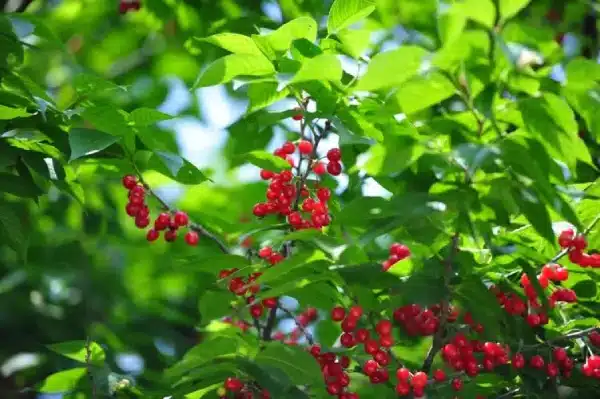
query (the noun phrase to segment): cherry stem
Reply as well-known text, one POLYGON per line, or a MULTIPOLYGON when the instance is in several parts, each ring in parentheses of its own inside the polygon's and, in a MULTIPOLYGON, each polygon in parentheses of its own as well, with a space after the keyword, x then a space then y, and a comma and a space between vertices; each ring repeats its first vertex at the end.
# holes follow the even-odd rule
POLYGON ((435 335, 434 334, 433 342, 429 350, 421 368, 425 373, 429 373, 435 356, 442 347, 444 334, 448 318, 451 292, 450 285, 450 281, 453 271, 453 261, 455 256, 459 249, 459 234, 457 231, 452 237, 450 250, 448 255, 444 261, 444 286, 446 291, 445 296, 441 303, 441 310, 440 323, 435 335))
MULTIPOLYGON (((228 254, 230 253, 230 250, 224 242, 200 224, 190 221, 188 227, 192 230, 207 238, 215 243, 223 253, 228 254)), ((177 211, 173 208, 152 190, 152 189, 145 181, 143 177, 141 172, 133 160, 132 164, 135 170, 140 183, 143 185, 150 195, 152 195, 161 205, 164 209, 172 213, 177 211)))
POLYGON ((92 398, 94 399, 97 397, 96 392, 96 386, 94 377, 92 373, 91 362, 91 358, 92 354, 91 345, 92 342, 89 334, 86 339, 85 346, 85 352, 86 350, 85 359, 85 364, 92 391, 92 398))

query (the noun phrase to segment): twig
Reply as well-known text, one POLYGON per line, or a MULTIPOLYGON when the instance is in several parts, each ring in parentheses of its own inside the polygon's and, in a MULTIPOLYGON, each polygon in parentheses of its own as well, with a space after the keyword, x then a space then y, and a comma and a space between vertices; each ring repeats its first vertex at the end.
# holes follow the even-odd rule
POLYGON ((96 399, 96 387, 94 379, 92 372, 91 365, 90 360, 91 362, 91 357, 92 353, 91 348, 91 339, 89 335, 88 335, 86 339, 86 342, 85 347, 86 353, 85 362, 89 380, 91 385, 92 393, 92 398, 96 399))
POLYGON ((311 333, 299 322, 291 311, 285 308, 279 304, 278 307, 281 310, 290 318, 293 319, 297 327, 304 336, 306 337, 307 341, 310 345, 314 345, 314 339, 311 333))
POLYGON ((457 231, 452 237, 450 251, 444 262, 444 285, 446 292, 441 304, 441 315, 439 327, 433 339, 433 342, 428 352, 421 369, 427 373, 429 372, 435 356, 442 346, 444 332, 448 319, 449 307, 451 291, 450 288, 450 281, 453 270, 453 261, 455 256, 458 251, 459 238, 459 234, 457 231))
POLYGON ((279 303, 278 301, 278 306, 271 309, 270 310, 267 318, 267 322, 263 330, 262 339, 265 341, 269 341, 273 338, 271 338, 272 332, 275 326, 276 320, 276 314, 277 310, 279 307, 279 303))
MULTIPOLYGON (((191 222, 189 224, 189 228, 194 231, 216 243, 219 248, 223 253, 228 254, 231 252, 225 243, 215 235, 209 231, 199 223, 191 222)), ((174 209, 154 192, 150 186, 146 183, 143 177, 141 172, 135 163, 132 160, 132 164, 140 181, 148 192, 155 198, 157 199, 164 209, 170 212, 174 212, 177 210, 174 209)))
POLYGON ((582 330, 573 332, 545 340, 545 341, 537 344, 529 345, 524 346, 525 349, 530 349, 542 346, 551 344, 555 342, 566 340, 576 339, 581 338, 588 335, 594 331, 599 331, 600 329, 599 327, 593 327, 582 330))

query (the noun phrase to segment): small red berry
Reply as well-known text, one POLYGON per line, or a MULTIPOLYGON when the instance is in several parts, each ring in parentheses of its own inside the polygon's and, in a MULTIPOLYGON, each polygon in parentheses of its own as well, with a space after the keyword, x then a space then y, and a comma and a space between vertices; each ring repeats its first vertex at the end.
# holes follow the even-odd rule
POLYGON ((327 166, 327 170, 329 174, 333 176, 337 176, 341 174, 342 168, 341 164, 338 162, 329 162, 327 166))
POLYGON ((328 151, 326 157, 327 155, 327 159, 332 162, 339 162, 341 159, 341 152, 339 148, 333 148, 328 151))
POLYGON ((341 307, 337 306, 338 307, 334 307, 331 312, 331 319, 334 321, 338 322, 343 320, 345 316, 345 309, 341 307))
POLYGON ((319 200, 323 203, 327 202, 330 198, 331 196, 331 192, 328 188, 324 187, 322 187, 317 190, 317 196, 319 200))
POLYGON ((187 214, 186 213, 181 211, 177 211, 174 216, 174 224, 180 227, 186 226, 189 222, 189 218, 187 214))
POLYGON ((263 305, 267 308, 272 309, 277 307, 278 303, 278 299, 275 297, 271 297, 269 298, 265 298, 262 302, 263 305))
POLYGON ((274 173, 268 170, 263 169, 263 170, 260 171, 260 175, 261 179, 266 180, 268 180, 274 177, 274 173))
POLYGON ((225 380, 224 384, 224 388, 229 391, 234 392, 238 392, 243 388, 243 384, 239 379, 231 377, 229 377, 225 380))
POLYGON ((171 229, 170 229, 166 231, 164 237, 165 237, 165 241, 170 242, 172 242, 176 240, 177 236, 177 230, 171 229))
POLYGON ((361 306, 355 305, 356 306, 352 306, 349 311, 349 318, 357 319, 361 317, 363 313, 363 310, 361 306))
POLYGON ((150 219, 147 217, 140 217, 138 214, 135 219, 135 223, 138 228, 146 228, 150 223, 150 219))
POLYGON ((267 213, 267 205, 262 203, 257 203, 259 204, 255 204, 253 208, 253 214, 258 217, 262 217, 266 215, 267 213))
POLYGON ((436 369, 433 375, 434 380, 438 382, 443 382, 446 378, 446 373, 441 369, 436 369))
POLYGON ((324 163, 318 161, 314 163, 312 167, 313 172, 318 175, 322 175, 326 173, 326 167, 324 163))
POLYGON ((294 111, 298 112, 292 116, 292 119, 296 121, 299 121, 303 119, 302 109, 298 107, 297 107, 293 109, 295 110, 294 111))
POLYGON ((281 148, 284 153, 287 154, 292 154, 294 153, 296 148, 294 144, 292 142, 286 141, 281 148))
POLYGON ((273 253, 273 251, 271 247, 270 246, 266 246, 266 247, 261 248, 258 253, 259 257, 264 259, 270 257, 273 253))
POLYGON ((146 237, 147 241, 152 242, 158 239, 159 237, 159 233, 158 231, 154 229, 150 229, 147 233, 146 237))
POLYGON ((419 372, 415 373, 411 381, 411 384, 413 388, 422 388, 426 386, 427 382, 427 374, 423 372, 419 372))
POLYGON ((190 230, 192 231, 188 231, 184 237, 185 242, 189 245, 191 246, 195 246, 198 244, 199 240, 199 235, 196 231, 190 230))
POLYGON ((305 140, 301 140, 298 144, 298 148, 300 153, 306 155, 310 154, 313 150, 313 144, 309 141, 305 140))
POLYGON ((131 175, 127 175, 123 177, 122 182, 123 186, 128 189, 130 190, 137 185, 137 179, 135 176, 131 175))
POLYGON ((454 378, 452 381, 452 387, 455 391, 459 391, 461 390, 463 386, 463 382, 462 380, 458 378, 454 378))

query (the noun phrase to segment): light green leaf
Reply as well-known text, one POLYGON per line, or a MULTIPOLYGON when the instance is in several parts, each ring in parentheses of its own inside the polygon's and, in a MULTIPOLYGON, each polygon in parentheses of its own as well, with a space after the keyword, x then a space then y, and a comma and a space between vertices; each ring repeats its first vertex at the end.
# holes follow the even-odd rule
POLYGON ((199 300, 198 304, 203 326, 207 324, 211 321, 222 317, 231 312, 231 304, 232 296, 229 291, 220 291, 206 290, 199 300))
POLYGON ((459 3, 456 3, 438 16, 438 34, 442 43, 446 45, 455 41, 459 38, 465 27, 467 22, 467 18, 466 14, 463 10, 463 4, 459 3))
MULTIPOLYGON (((86 347, 86 341, 81 340, 79 341, 71 341, 48 345, 46 346, 52 351, 64 356, 82 363, 87 363, 86 360, 88 356, 88 350, 86 347)), ((105 359, 105 354, 103 349, 95 342, 90 342, 89 347, 89 364, 102 365, 105 359)))
POLYGON ((285 345, 278 342, 270 342, 267 347, 256 356, 255 363, 261 366, 270 367, 281 370, 286 373, 292 382, 296 385, 312 385, 320 382, 322 378, 318 364, 310 354, 305 350, 299 347, 285 345))
POLYGON ((420 47, 410 45, 400 47, 394 50, 377 54, 371 61, 365 75, 361 77, 355 87, 355 91, 372 91, 391 87, 400 84, 404 82, 416 74, 421 66, 423 58, 427 55, 427 51, 420 47))
POLYGON ((210 43, 236 54, 247 54, 262 55, 261 51, 251 37, 235 33, 225 32, 218 33, 205 38, 194 38, 194 40, 210 43))
POLYGON ((8 120, 17 118, 30 116, 31 114, 27 112, 24 108, 13 108, 2 105, 0 105, 0 120, 8 120))
POLYGON ((37 391, 41 393, 67 393, 74 390, 77 386, 79 382, 86 374, 86 367, 81 367, 62 371, 50 375, 41 383, 37 391))
POLYGON ((455 94, 455 89, 452 83, 444 76, 437 72, 432 72, 425 76, 421 76, 415 77, 401 85, 396 94, 396 98, 402 109, 407 115, 427 108, 439 103, 455 94))
POLYGON ((139 108, 130 113, 130 117, 133 122, 136 126, 143 127, 152 125, 156 123, 164 120, 168 120, 173 118, 173 116, 166 114, 155 109, 149 108, 139 108))
POLYGON ((468 18, 481 24, 488 28, 493 28, 495 20, 496 9, 493 0, 466 0, 463 4, 462 10, 468 18))
POLYGON ((375 10, 375 5, 373 1, 369 0, 335 0, 331 7, 327 23, 327 29, 329 34, 333 34, 352 25, 353 24, 365 18, 375 10))
POLYGON ((269 46, 269 50, 276 52, 284 52, 289 50, 293 41, 299 39, 306 39, 311 42, 316 41, 318 27, 317 22, 313 19, 309 17, 300 17, 286 23, 270 34, 260 37, 262 38, 261 42, 269 46))
POLYGON ((75 128, 70 131, 68 138, 71 151, 70 161, 89 155, 96 153, 106 148, 120 140, 120 137, 108 134, 97 130, 81 128, 75 128))
POLYGON ((408 136, 403 136, 392 139, 387 138, 383 143, 379 143, 372 146, 369 151, 369 157, 365 164, 365 171, 370 175, 377 176, 381 175, 396 174, 401 172, 415 162, 424 152, 424 147, 413 138, 408 136))
POLYGON ((94 75, 82 73, 78 73, 73 79, 73 84, 74 88, 78 93, 86 96, 104 94, 106 95, 111 94, 122 93, 126 91, 123 87, 117 85, 108 80, 106 80, 94 75))
POLYGON ((290 82, 290 84, 308 81, 317 80, 340 81, 343 73, 343 69, 339 60, 335 55, 327 54, 323 54, 312 58, 306 58, 302 64, 301 68, 295 75, 290 82))
POLYGON ((285 88, 278 92, 278 82, 260 82, 258 83, 251 83, 248 87, 249 106, 246 112, 249 113, 262 109, 282 99, 286 98, 289 93, 289 89, 285 88))
POLYGON ((278 171, 282 169, 290 169, 291 167, 289 163, 285 160, 279 157, 265 151, 259 150, 255 150, 239 156, 245 160, 245 161, 250 163, 263 169, 274 171, 278 171))
POLYGON ((104 132, 120 136, 127 136, 133 133, 125 116, 119 109, 113 106, 103 105, 101 106, 94 106, 85 109, 81 115, 82 117, 92 123, 95 128, 104 132))
POLYGON ((358 59, 370 45, 371 31, 367 29, 359 29, 351 30, 347 29, 342 31, 337 34, 337 36, 342 46, 342 50, 354 58, 358 59))
POLYGON ((506 20, 516 15, 532 1, 530 0, 499 0, 499 7, 500 15, 503 20, 506 20))
POLYGON ((566 84, 568 88, 586 89, 590 89, 595 87, 598 81, 600 81, 600 65, 593 61, 579 57, 570 60, 565 69, 567 81, 566 84))
POLYGON ((275 69, 273 65, 264 55, 248 54, 232 54, 221 58, 211 63, 208 67, 199 77, 193 88, 211 86, 227 83, 239 76, 265 76, 275 73, 275 69))

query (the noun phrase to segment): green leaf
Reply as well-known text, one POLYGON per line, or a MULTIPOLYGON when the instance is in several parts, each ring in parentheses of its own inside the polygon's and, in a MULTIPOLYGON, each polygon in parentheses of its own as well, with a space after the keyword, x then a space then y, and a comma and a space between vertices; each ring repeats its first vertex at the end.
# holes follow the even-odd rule
POLYGON ((231 312, 231 306, 232 294, 227 291, 220 291, 206 290, 199 300, 199 309, 203 325, 206 324, 215 319, 221 318, 231 312))
POLYGON ((289 89, 285 88, 278 92, 278 82, 260 82, 258 83, 251 83, 248 87, 248 91, 249 103, 247 113, 251 113, 264 108, 278 101, 287 97, 289 93, 289 89))
POLYGON ((27 112, 24 108, 13 108, 2 105, 0 105, 0 120, 8 120, 17 118, 30 116, 31 114, 27 112))
POLYGON ((381 175, 396 174, 401 172, 412 164, 425 152, 425 147, 412 137, 408 136, 399 136, 401 137, 386 138, 384 142, 373 145, 369 150, 369 157, 364 167, 366 172, 370 175, 377 176, 381 175))
POLYGON ((162 151, 154 151, 154 155, 147 162, 147 168, 155 170, 167 176, 172 178, 178 182, 183 184, 190 185, 198 184, 204 181, 209 180, 207 176, 202 173, 197 167, 179 155, 170 152, 162 151))
POLYGON ((87 371, 85 367, 81 367, 62 371, 49 375, 39 386, 37 391, 41 393, 67 393, 75 390, 81 379, 85 376, 87 371))
MULTIPOLYGON (((299 39, 305 39, 311 42, 316 41, 318 27, 317 22, 313 19, 309 17, 300 17, 286 23, 270 34, 261 37, 263 42, 268 46, 270 50, 276 53, 281 53, 289 50, 293 41, 299 39)), ((253 39, 257 40, 254 36, 253 39)))
POLYGON ((120 140, 120 137, 116 136, 96 130, 81 128, 72 128, 68 137, 71 151, 70 161, 89 155, 96 153, 106 148, 120 140))
POLYGON ((253 39, 247 36, 235 33, 225 32, 218 33, 205 38, 193 38, 194 40, 213 44, 235 54, 246 54, 263 55, 253 39))
POLYGON ((365 18, 375 10, 375 3, 370 0, 335 0, 331 7, 327 23, 327 28, 329 35, 334 34, 341 30, 346 28, 359 21, 365 18))
POLYGON ((367 50, 370 44, 371 35, 371 31, 367 29, 357 29, 351 30, 347 29, 336 34, 342 46, 341 47, 344 52, 357 59, 367 50))
POLYGON ((532 1, 530 0, 499 0, 499 7, 500 15, 503 20, 506 20, 516 15, 532 1))
POLYGON ((264 55, 248 54, 231 54, 215 61, 209 65, 199 77, 194 85, 194 88, 218 85, 229 82, 239 76, 266 76, 275 73, 275 69, 273 65, 264 55))
POLYGON ((120 136, 126 136, 131 135, 132 131, 124 114, 118 109, 113 106, 104 105, 100 106, 95 106, 85 109, 81 116, 93 124, 95 128, 104 132, 120 136))
POLYGON ((443 12, 438 15, 438 34, 442 43, 445 45, 455 42, 460 36, 466 26, 467 21, 467 17, 464 11, 464 5, 460 3, 452 5, 443 12))
MULTIPOLYGON (((4 237, 10 247, 23 258, 25 258, 28 244, 26 225, 19 218, 13 209, 7 204, 0 204, 0 236, 4 237)), ((1 178, 0 180, 0 185, 4 183, 1 178)))
MULTIPOLYGON (((88 356, 88 350, 86 346, 86 341, 81 340, 79 341, 71 341, 48 345, 46 346, 52 351, 64 356, 82 363, 87 363, 86 360, 88 356)), ((89 347, 89 363, 99 366, 103 365, 105 360, 105 354, 103 349, 95 342, 90 342, 89 347)))
POLYGON ((426 50, 418 46, 406 45, 393 50, 377 54, 371 61, 365 74, 358 81, 354 89, 357 91, 372 91, 391 87, 403 83, 412 77, 418 72, 424 58, 428 54, 426 50))
POLYGON ((173 118, 173 116, 166 114, 155 109, 149 108, 139 108, 131 112, 130 117, 134 124, 139 127, 144 127, 152 125, 156 123, 164 120, 168 120, 173 118))
POLYGON ((462 11, 466 14, 468 18, 479 23, 488 28, 493 28, 495 20, 496 11, 495 6, 493 0, 466 0, 463 4, 462 11))
POLYGON ((255 363, 261 366, 269 366, 284 371, 295 385, 306 385, 319 383, 322 379, 318 364, 310 354, 305 350, 298 347, 285 345, 278 342, 270 342, 267 347, 256 356, 255 363))
POLYGON ((118 93, 124 93, 126 90, 122 87, 115 84, 108 80, 106 80, 94 75, 82 73, 78 73, 73 79, 74 89, 81 95, 90 96, 94 97, 100 95, 114 95, 118 93))
POLYGON ((427 108, 439 103, 455 94, 455 89, 453 83, 440 73, 436 72, 432 72, 425 76, 421 76, 415 77, 401 85, 396 94, 396 98, 404 113, 411 114, 427 108))
POLYGON ((25 176, 21 175, 19 176, 7 173, 0 173, 0 192, 9 193, 22 198, 36 198, 43 194, 43 193, 33 180, 30 174, 25 176))
POLYGON ((565 68, 566 78, 567 79, 566 84, 568 88, 579 88, 584 89, 593 88, 600 79, 600 65, 593 61, 581 57, 577 57, 569 61, 565 68))
POLYGON ((323 54, 312 58, 306 58, 302 64, 299 71, 295 75, 290 82, 290 84, 315 80, 324 80, 337 82, 341 80, 343 72, 341 64, 338 58, 334 55, 327 54, 323 54))
POLYGON ((290 169, 291 167, 289 163, 285 160, 279 157, 265 151, 259 150, 255 150, 239 156, 239 157, 252 164, 263 169, 274 171, 278 171, 282 169, 290 169))
POLYGON ((537 232, 550 243, 554 243, 555 237, 553 232, 551 219, 545 205, 539 196, 533 190, 521 187, 523 188, 512 188, 511 191, 513 197, 520 209, 537 232))

